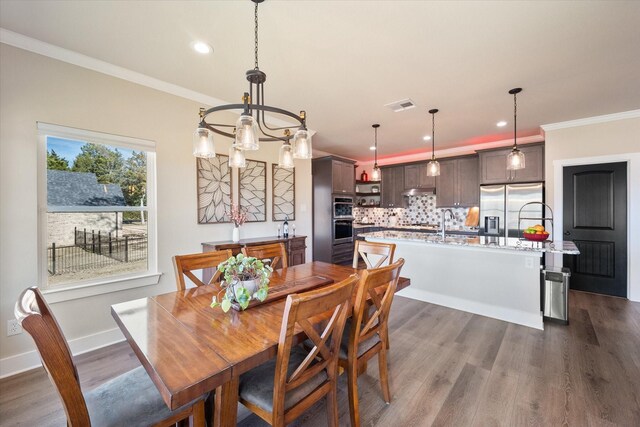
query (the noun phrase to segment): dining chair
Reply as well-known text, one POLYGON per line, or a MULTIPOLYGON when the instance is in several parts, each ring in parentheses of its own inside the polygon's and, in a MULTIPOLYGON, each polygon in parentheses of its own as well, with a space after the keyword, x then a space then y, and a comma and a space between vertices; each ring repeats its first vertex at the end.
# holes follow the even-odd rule
POLYGON ((271 244, 254 246, 246 246, 242 248, 242 252, 244 255, 254 257, 260 259, 271 259, 271 266, 274 270, 288 267, 288 259, 286 249, 284 243, 271 244))
POLYGON ((195 276, 191 271, 200 270, 207 268, 211 268, 215 270, 214 274, 208 284, 216 283, 221 273, 217 270, 217 266, 221 263, 232 257, 232 251, 228 249, 201 253, 185 255, 177 255, 173 257, 174 270, 176 275, 176 283, 178 291, 185 290, 186 286, 184 276, 186 276, 197 286, 203 286, 206 284, 195 276))
POLYGON ((346 370, 348 375, 348 394, 352 427, 360 427, 357 378, 359 373, 363 372, 362 367, 366 365, 367 361, 377 354, 380 374, 380 382, 385 402, 390 403, 391 397, 388 380, 387 355, 388 331, 387 323, 390 310, 404 261, 401 257, 396 263, 381 268, 364 270, 358 282, 352 317, 347 321, 341 343, 339 357, 339 366, 346 370), (369 300, 375 308, 372 314, 369 309, 369 300))
POLYGON ((173 411, 168 408, 154 384, 143 368, 139 367, 117 377, 85 393, 82 392, 78 374, 70 349, 61 329, 38 288, 31 287, 22 292, 15 306, 15 317, 22 326, 32 337, 40 354, 44 366, 62 401, 66 413, 68 426, 169 426, 190 418, 194 426, 205 426, 204 400, 205 395, 173 411))
POLYGON ((359 268, 360 257, 362 258, 365 264, 367 269, 376 268, 393 263, 393 257, 396 245, 392 243, 388 243, 370 242, 362 240, 356 240, 355 244, 353 262, 352 268, 359 268))
POLYGON ((354 275, 336 284, 303 293, 288 295, 285 305, 276 358, 241 375, 239 382, 239 401, 250 410, 271 425, 280 427, 292 422, 320 399, 326 396, 328 426, 338 427, 337 386, 337 359, 346 320, 350 313, 350 307, 354 286, 358 279, 358 275, 354 275), (296 330, 302 330, 313 344, 307 351, 294 343, 296 330), (315 317, 328 320, 322 332, 317 332, 311 319, 315 317))

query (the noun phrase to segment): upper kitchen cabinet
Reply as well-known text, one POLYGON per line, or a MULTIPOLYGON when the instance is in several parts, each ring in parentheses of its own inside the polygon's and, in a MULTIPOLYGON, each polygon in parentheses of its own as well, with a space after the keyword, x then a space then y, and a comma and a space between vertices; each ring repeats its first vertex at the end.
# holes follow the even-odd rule
POLYGON ((382 168, 382 178, 381 207, 403 207, 403 192, 405 187, 404 182, 404 166, 396 166, 390 167, 382 168))
POLYGON ((479 185, 478 181, 479 161, 478 156, 469 156, 452 159, 445 159, 440 161, 440 174, 436 180, 436 203, 437 207, 465 207, 478 206, 479 202, 479 185))
POLYGON ((332 189, 333 193, 345 193, 352 194, 355 190, 355 171, 354 164, 351 162, 341 160, 331 159, 332 189))
POLYGON ((530 144, 517 147, 525 154, 525 168, 520 170, 508 170, 506 167, 508 154, 511 152, 511 148, 483 151, 479 151, 480 161, 480 184, 493 184, 544 181, 544 144, 530 144))
POLYGON ((435 188, 436 182, 435 177, 431 177, 427 175, 427 163, 421 163, 419 164, 413 164, 404 166, 404 188, 408 190, 411 189, 426 189, 435 188))

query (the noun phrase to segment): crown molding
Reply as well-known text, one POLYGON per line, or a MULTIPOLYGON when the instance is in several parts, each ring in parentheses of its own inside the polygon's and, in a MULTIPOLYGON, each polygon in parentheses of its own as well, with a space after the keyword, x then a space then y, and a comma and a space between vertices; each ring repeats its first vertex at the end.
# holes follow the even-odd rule
POLYGON ((640 118, 640 109, 623 112, 610 114, 561 122, 542 125, 541 127, 545 132, 555 130, 582 126, 614 121, 635 118, 640 118))
MULTIPOLYGON (((21 49, 107 75, 193 101, 211 107, 233 103, 207 95, 134 71, 67 49, 32 38, 0 27, 0 43, 6 44, 21 49)), ((290 126, 292 123, 266 115, 269 123, 279 126, 290 126)), ((197 123, 197 114, 194 114, 194 123, 197 123)), ((312 136, 316 132, 309 129, 312 136)))

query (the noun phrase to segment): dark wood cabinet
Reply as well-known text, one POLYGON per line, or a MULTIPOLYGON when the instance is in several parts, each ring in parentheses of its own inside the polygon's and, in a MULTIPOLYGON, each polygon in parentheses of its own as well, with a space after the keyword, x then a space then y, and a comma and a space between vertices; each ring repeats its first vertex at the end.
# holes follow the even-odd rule
POLYGON ((437 207, 466 207, 477 206, 479 203, 479 192, 478 173, 479 161, 478 156, 469 156, 453 159, 445 159, 440 161, 440 174, 436 180, 436 186, 437 190, 436 203, 437 207))
POLYGON ((351 163, 339 160, 331 160, 332 187, 333 193, 347 193, 352 194, 355 190, 355 169, 353 163, 351 163))
POLYGON ((520 170, 507 170, 507 156, 511 152, 511 148, 483 151, 479 152, 480 158, 480 184, 495 184, 544 181, 544 144, 531 144, 529 145, 522 145, 518 147, 525 154, 525 168, 520 170))
POLYGON ((436 179, 437 184, 436 187, 436 207, 451 207, 455 205, 456 195, 456 160, 440 160, 440 175, 436 179))
MULTIPOLYGON (((289 266, 292 266, 306 263, 306 236, 291 236, 287 238, 279 238, 274 236, 272 237, 267 237, 242 239, 238 242, 227 241, 211 242, 202 243, 202 248, 203 252, 207 252, 230 249, 234 255, 240 253, 242 248, 248 246, 256 246, 277 243, 284 243, 288 258, 289 266)), ((203 280, 206 284, 210 280, 214 272, 214 269, 205 269, 203 272, 203 280)))
POLYGON ((381 207, 403 207, 403 196, 402 194, 405 188, 404 179, 404 166, 393 166, 395 167, 382 168, 382 178, 381 207))
POLYGON ((457 200, 458 206, 468 207, 479 206, 479 160, 478 156, 459 158, 457 162, 456 178, 457 176, 456 186, 457 200))
POLYGON ((404 189, 420 189, 435 188, 436 184, 435 177, 428 176, 427 171, 427 163, 422 163, 418 164, 413 164, 404 166, 404 189))
POLYGON ((332 263, 335 258, 335 254, 345 250, 342 246, 334 245, 333 232, 334 228, 333 215, 333 197, 342 195, 354 197, 355 202, 355 170, 353 161, 333 156, 326 156, 319 158, 314 158, 312 162, 313 226, 313 260, 332 263))

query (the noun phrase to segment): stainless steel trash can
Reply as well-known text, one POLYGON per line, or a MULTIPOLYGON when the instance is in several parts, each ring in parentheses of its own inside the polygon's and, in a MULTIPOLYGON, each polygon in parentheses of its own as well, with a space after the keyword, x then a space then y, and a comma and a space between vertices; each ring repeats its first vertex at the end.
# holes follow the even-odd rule
POLYGON ((571 273, 568 268, 546 267, 542 269, 544 301, 543 310, 544 319, 568 324, 568 302, 569 280, 571 273))

